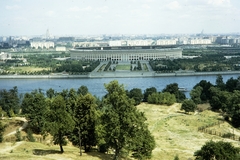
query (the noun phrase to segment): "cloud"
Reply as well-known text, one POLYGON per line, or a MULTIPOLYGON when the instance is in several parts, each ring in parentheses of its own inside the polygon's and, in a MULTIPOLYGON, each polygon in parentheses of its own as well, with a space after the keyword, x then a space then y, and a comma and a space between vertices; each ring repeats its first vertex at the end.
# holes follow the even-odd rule
POLYGON ((47 11, 46 14, 46 16, 51 17, 55 17, 56 13, 53 11, 47 11))
POLYGON ((8 6, 8 4, 5 8, 8 10, 16 10, 22 8, 20 6, 16 5, 8 6))
POLYGON ((172 10, 176 10, 181 8, 181 5, 176 1, 174 1, 168 4, 167 5, 168 8, 172 10))
POLYGON ((208 0, 208 2, 206 3, 216 6, 229 6, 230 4, 230 0, 208 0))
POLYGON ((97 8, 97 11, 103 13, 107 13, 109 8, 106 6, 101 7, 97 8))
POLYGON ((90 6, 84 8, 80 8, 76 6, 70 8, 67 10, 73 12, 86 11, 91 11, 92 9, 92 7, 90 6))
POLYGON ((144 4, 143 3, 142 8, 146 9, 150 9, 152 7, 148 6, 150 5, 144 4))
POLYGON ((81 11, 91 11, 92 9, 92 7, 90 6, 87 7, 83 8, 82 7, 81 11))
POLYGON ((72 7, 67 10, 69 11, 76 12, 80 11, 80 8, 76 6, 74 7, 72 7))

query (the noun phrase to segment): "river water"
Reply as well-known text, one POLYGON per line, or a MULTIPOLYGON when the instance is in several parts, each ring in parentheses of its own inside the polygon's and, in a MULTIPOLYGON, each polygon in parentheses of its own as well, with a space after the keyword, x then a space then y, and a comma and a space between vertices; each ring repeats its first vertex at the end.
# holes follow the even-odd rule
MULTIPOLYGON (((106 91, 103 84, 106 84, 113 80, 118 80, 119 84, 124 84, 126 90, 130 90, 134 88, 140 88, 144 92, 145 88, 155 87, 158 91, 162 91, 162 89, 166 87, 166 85, 173 83, 178 83, 178 86, 186 88, 189 91, 184 94, 189 98, 189 92, 194 86, 202 80, 210 81, 213 84, 215 84, 216 76, 184 76, 182 77, 162 77, 140 78, 104 78, 82 79, 0 79, 0 89, 7 89, 7 90, 11 89, 17 85, 19 93, 25 93, 29 92, 29 93, 35 89, 42 89, 44 92, 50 88, 52 88, 56 91, 60 92, 64 89, 69 89, 74 88, 76 91, 81 85, 87 86, 90 93, 100 98, 106 94, 106 91)), ((230 77, 236 78, 240 75, 222 75, 224 82, 226 82, 230 77)))

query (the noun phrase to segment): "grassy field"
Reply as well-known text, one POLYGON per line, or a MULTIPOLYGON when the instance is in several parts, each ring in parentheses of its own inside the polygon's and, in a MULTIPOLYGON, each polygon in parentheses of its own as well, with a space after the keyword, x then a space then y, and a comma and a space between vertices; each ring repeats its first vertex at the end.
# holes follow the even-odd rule
MULTIPOLYGON (((194 159, 193 155, 195 151, 200 149, 205 142, 211 140, 216 141, 221 140, 230 142, 234 145, 239 147, 239 141, 235 141, 204 133, 198 131, 198 127, 209 125, 220 120, 221 116, 217 113, 208 110, 198 113, 198 112, 186 114, 180 110, 181 104, 177 103, 171 106, 153 105, 143 103, 136 107, 145 113, 149 125, 149 129, 155 138, 156 143, 156 147, 153 151, 153 160, 157 160, 161 159, 166 160, 173 160, 176 155, 181 159, 194 159)), ((109 154, 104 154, 94 151, 87 154, 85 152, 81 158, 79 156, 79 149, 69 144, 68 146, 64 146, 65 153, 61 154, 59 152, 59 146, 51 144, 49 138, 41 143, 37 142, 36 143, 23 141, 19 142, 5 142, 0 144, 0 159, 10 159, 15 160, 28 159, 41 160, 39 159, 51 160, 72 159, 95 160, 101 160, 99 159, 110 160, 113 156, 109 154)), ((227 123, 225 122, 220 125, 211 127, 212 129, 226 133, 232 132, 232 127, 227 123)), ((11 124, 7 130, 8 133, 14 130, 14 126, 16 129, 21 123, 17 120, 17 124, 13 124, 13 120, 9 120, 11 124)), ((234 129, 234 134, 240 135, 240 130, 234 129)), ((22 132, 22 136, 27 133, 22 132)))
POLYGON ((117 65, 116 68, 116 70, 128 70, 129 72, 131 65, 125 64, 127 65, 120 64, 122 65, 117 65))
POLYGON ((21 72, 32 72, 45 70, 49 70, 49 68, 43 68, 28 66, 23 66, 21 67, 14 67, 10 68, 10 71, 21 72))

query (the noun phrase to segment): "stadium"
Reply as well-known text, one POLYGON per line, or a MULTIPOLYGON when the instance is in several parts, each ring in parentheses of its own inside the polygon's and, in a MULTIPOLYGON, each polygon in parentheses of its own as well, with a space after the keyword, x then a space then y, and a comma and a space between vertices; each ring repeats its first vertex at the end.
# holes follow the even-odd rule
POLYGON ((136 61, 134 60, 142 61, 160 59, 175 59, 182 58, 182 50, 181 48, 177 48, 167 47, 165 48, 161 46, 119 46, 109 47, 111 46, 103 47, 81 47, 75 48, 70 50, 71 59, 82 60, 86 60, 97 61, 95 60, 104 61, 136 61))

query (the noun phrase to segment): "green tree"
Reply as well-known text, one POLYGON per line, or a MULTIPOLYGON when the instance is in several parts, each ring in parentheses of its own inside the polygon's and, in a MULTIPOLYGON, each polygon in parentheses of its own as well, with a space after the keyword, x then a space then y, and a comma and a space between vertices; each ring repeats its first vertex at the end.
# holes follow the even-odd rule
POLYGON ((3 135, 5 130, 5 126, 3 125, 1 121, 0 122, 0 144, 3 140, 3 135))
POLYGON ((171 105, 175 103, 176 101, 175 95, 173 94, 168 93, 170 92, 166 92, 162 93, 152 93, 152 94, 148 96, 148 103, 153 104, 162 104, 171 105))
POLYGON ((25 94, 21 104, 22 112, 26 117, 28 121, 28 123, 31 129, 36 133, 42 133, 45 121, 46 113, 48 109, 47 107, 46 100, 46 99, 43 93, 37 90, 34 91, 30 93, 27 93, 25 94))
POLYGON ((31 142, 35 142, 35 138, 34 138, 32 130, 29 128, 27 130, 27 139, 31 142))
POLYGON ((82 86, 79 87, 77 93, 78 94, 86 95, 89 91, 88 90, 87 86, 82 85, 82 86))
POLYGON ((231 143, 227 142, 220 141, 216 142, 212 141, 208 141, 202 146, 200 150, 197 151, 193 154, 195 155, 197 160, 232 160, 236 160, 240 158, 239 153, 240 153, 240 149, 233 146, 231 143))
POLYGON ((180 102, 184 100, 185 98, 186 100, 186 97, 184 93, 180 91, 179 90, 178 84, 177 83, 173 83, 168 85, 161 91, 164 92, 169 92, 170 94, 174 94, 177 100, 177 102, 180 102))
POLYGON ((181 108, 182 111, 183 109, 186 113, 190 112, 194 112, 196 109, 196 104, 191 100, 187 100, 187 99, 183 101, 181 108))
POLYGON ((152 94, 152 93, 156 93, 157 91, 158 90, 154 87, 149 87, 151 88, 147 88, 144 92, 144 96, 143 101, 146 102, 148 101, 148 96, 152 94))
POLYGON ((95 131, 97 120, 98 122, 98 115, 96 109, 96 101, 94 97, 90 94, 89 93, 85 95, 80 94, 77 99, 75 108, 74 109, 74 114, 75 128, 72 135, 70 139, 73 143, 74 145, 78 145, 80 149, 80 155, 82 155, 81 148, 82 144, 84 147, 85 152, 89 152, 92 146, 95 146, 97 142, 96 137, 96 129, 95 131))
POLYGON ((46 93, 47 97, 51 99, 55 96, 56 96, 56 93, 54 89, 51 88, 47 90, 46 93))
POLYGON ((64 98, 60 95, 58 95, 52 100, 48 100, 48 104, 50 109, 47 114, 47 116, 45 126, 46 131, 53 135, 54 139, 54 144, 59 144, 60 148, 60 150, 63 154, 64 151, 62 146, 66 144, 66 142, 65 138, 66 134, 72 131, 74 127, 74 122, 71 116, 66 110, 66 106, 64 98))
POLYGON ((13 114, 18 114, 20 107, 20 100, 18 94, 18 90, 16 86, 14 87, 8 91, 4 89, 2 90, 0 90, 0 105, 5 112, 11 117, 10 111, 12 110, 15 113, 13 114))
POLYGON ((147 155, 149 158, 151 155, 151 153, 154 147, 149 147, 149 151, 147 146, 153 146, 147 143, 154 143, 154 140, 150 142, 144 140, 147 139, 151 139, 151 135, 144 131, 149 127, 144 123, 146 119, 143 113, 138 111, 134 105, 134 101, 127 96, 125 91, 123 85, 119 85, 117 81, 112 81, 108 84, 105 84, 105 87, 108 93, 103 100, 104 102, 104 110, 102 118, 103 120, 103 124, 105 131, 105 140, 107 145, 115 150, 114 159, 118 159, 123 149, 132 151, 141 150, 141 152, 136 152, 141 155, 137 157, 147 155), (139 138, 141 134, 142 138, 139 138))
POLYGON ((209 82, 208 82, 205 80, 201 80, 200 82, 196 84, 193 88, 194 89, 198 86, 202 87, 202 92, 200 97, 202 102, 205 102, 209 100, 210 98, 211 100, 211 95, 209 90, 213 85, 209 82))
POLYGON ((216 87, 221 88, 219 89, 224 90, 225 88, 225 82, 224 84, 222 75, 217 75, 216 82, 216 87))
POLYGON ((138 88, 134 88, 130 90, 128 94, 129 97, 134 99, 135 101, 135 105, 137 105, 141 103, 143 99, 143 97, 142 90, 138 88))
POLYGON ((235 90, 236 90, 238 84, 238 80, 237 79, 233 79, 233 77, 231 77, 231 78, 227 80, 226 85, 226 89, 227 91, 232 92, 235 90))
POLYGON ((190 94, 191 98, 194 102, 196 104, 201 104, 202 100, 201 102, 201 96, 202 90, 203 90, 201 86, 197 86, 197 87, 191 90, 190 94))
POLYGON ((16 140, 17 141, 22 141, 22 138, 21 133, 19 129, 17 129, 15 134, 16 140))

